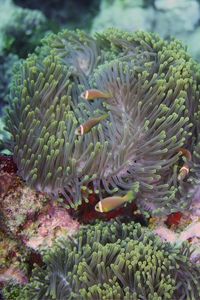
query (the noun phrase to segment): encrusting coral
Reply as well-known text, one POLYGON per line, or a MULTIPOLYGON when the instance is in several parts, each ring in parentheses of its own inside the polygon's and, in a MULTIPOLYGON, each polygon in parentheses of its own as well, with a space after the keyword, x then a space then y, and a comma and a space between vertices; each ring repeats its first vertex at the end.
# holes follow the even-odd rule
POLYGON ((37 251, 42 251, 42 249, 51 247, 54 241, 59 237, 74 234, 79 228, 79 223, 71 218, 66 210, 65 210, 60 207, 51 205, 50 204, 48 208, 44 207, 43 211, 40 212, 34 222, 31 220, 25 224, 24 229, 20 232, 20 236, 22 236, 24 244, 29 248, 34 249, 37 251))
MULTIPOLYGON (((115 221, 106 223, 101 222, 92 226, 88 225, 84 227, 74 236, 68 239, 61 239, 51 250, 47 251, 44 257, 45 266, 36 268, 30 281, 24 288, 18 289, 19 297, 14 299, 49 299, 107 299, 113 299, 117 300, 122 299, 148 300, 155 299, 165 300, 190 299, 199 299, 200 295, 199 281, 200 271, 200 267, 190 261, 191 252, 189 244, 185 243, 179 246, 173 246, 168 243, 164 243, 150 231, 133 222, 127 224, 115 221)), ((9 291, 7 287, 7 295, 9 295, 9 291)))
POLYGON ((8 131, 11 133, 10 147, 20 175, 30 186, 55 196, 62 195, 69 206, 74 209, 88 200, 88 196, 94 191, 100 199, 109 194, 125 195, 128 191, 139 185, 136 202, 140 210, 149 210, 156 215, 182 210, 189 206, 191 199, 184 197, 192 183, 189 176, 178 181, 178 174, 183 163, 179 149, 183 147, 192 152, 196 140, 197 116, 199 101, 199 81, 200 75, 197 63, 192 60, 178 40, 164 41, 155 34, 142 32, 130 33, 112 29, 103 32, 99 33, 93 38, 80 31, 74 32, 66 31, 46 37, 43 48, 38 49, 36 54, 30 55, 15 72, 11 94, 11 102, 6 121, 8 131), (106 113, 110 116, 91 129, 87 134, 76 135, 77 128, 92 118, 101 116, 106 113), (110 95, 106 99, 100 98, 93 101, 82 99, 83 92, 94 89, 110 95))
POLYGON ((23 284, 27 281, 34 263, 41 260, 40 252, 45 248, 51 247, 52 243, 59 237, 65 236, 74 233, 79 227, 79 223, 71 218, 67 210, 61 207, 58 201, 50 201, 49 197, 43 193, 37 192, 26 186, 24 182, 16 175, 17 168, 13 161, 11 156, 0 155, 0 288, 10 282, 20 283, 23 284))
POLYGON ((15 164, 14 164, 11 156, 2 155, 0 158, 0 213, 1 217, 0 224, 4 226, 6 231, 15 235, 16 235, 22 225, 26 222, 28 217, 33 216, 39 211, 40 211, 47 201, 49 200, 47 196, 41 193, 38 193, 27 186, 25 184, 16 174, 17 169, 15 164))

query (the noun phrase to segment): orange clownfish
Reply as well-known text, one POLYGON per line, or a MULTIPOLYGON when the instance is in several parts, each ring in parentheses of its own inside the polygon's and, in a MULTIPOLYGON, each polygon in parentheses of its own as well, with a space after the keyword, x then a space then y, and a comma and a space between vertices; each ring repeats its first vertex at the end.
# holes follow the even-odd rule
POLYGON ((188 162, 185 162, 179 171, 178 178, 179 182, 180 181, 184 180, 187 175, 188 175, 190 170, 189 167, 188 161, 191 161, 192 157, 190 151, 184 148, 179 148, 178 151, 181 152, 182 155, 186 157, 187 161, 188 162))
POLYGON ((89 132, 90 132, 91 129, 109 116, 109 114, 105 114, 99 117, 90 119, 86 122, 78 127, 75 131, 75 134, 78 135, 83 135, 89 132))
POLYGON ((132 200, 135 198, 135 194, 133 191, 129 191, 125 196, 114 196, 105 198, 99 201, 95 206, 95 210, 99 212, 104 213, 109 212, 132 200))
POLYGON ((111 98, 112 95, 108 92, 103 92, 99 90, 95 89, 91 89, 87 90, 85 92, 81 93, 81 97, 86 100, 93 100, 99 98, 101 98, 106 99, 111 98))

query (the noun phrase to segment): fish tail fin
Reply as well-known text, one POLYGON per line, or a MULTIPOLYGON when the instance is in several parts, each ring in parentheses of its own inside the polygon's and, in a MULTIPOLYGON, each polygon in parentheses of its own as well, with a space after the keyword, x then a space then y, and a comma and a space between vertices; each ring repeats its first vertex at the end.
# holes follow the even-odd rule
POLYGON ((109 98, 113 97, 113 95, 109 92, 104 92, 103 95, 104 93, 104 98, 108 99, 109 98))
POLYGON ((137 194, 139 190, 139 182, 135 182, 133 185, 132 189, 129 191, 128 192, 124 197, 124 200, 128 202, 132 202, 136 197, 137 194))
POLYGON ((134 198, 134 192, 133 191, 129 191, 124 197, 124 200, 127 202, 131 202, 134 198))
POLYGON ((101 120, 103 120, 109 117, 109 115, 110 114, 106 113, 105 114, 101 116, 101 120))

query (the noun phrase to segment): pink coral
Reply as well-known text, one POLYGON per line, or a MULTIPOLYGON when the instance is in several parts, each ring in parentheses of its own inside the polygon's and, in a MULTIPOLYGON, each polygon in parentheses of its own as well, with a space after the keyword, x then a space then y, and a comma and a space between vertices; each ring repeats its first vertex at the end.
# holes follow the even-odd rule
POLYGON ((160 236, 163 241, 165 241, 173 243, 175 242, 177 237, 176 236, 175 232, 169 229, 165 226, 161 226, 157 227, 154 231, 154 233, 155 233, 160 236))
POLYGON ((71 218, 66 209, 57 206, 53 204, 48 205, 47 209, 40 213, 38 217, 34 223, 28 222, 25 226, 25 228, 22 233, 24 242, 28 247, 38 250, 48 247, 50 247, 55 239, 64 235, 70 235, 76 232, 79 227, 79 223, 71 218))
POLYGON ((186 227, 186 229, 179 234, 179 240, 182 241, 183 241, 194 238, 200 238, 200 222, 196 222, 194 223, 193 223, 186 227))
POLYGON ((16 175, 12 182, 12 186, 6 194, 2 195, 1 200, 1 212, 5 220, 5 224, 9 231, 13 233, 13 234, 17 234, 21 227, 28 218, 33 218, 34 214, 41 210, 47 200, 46 196, 40 193, 35 192, 30 188, 24 185, 16 175))
POLYGON ((35 192, 35 191, 25 185, 25 184, 16 174, 17 170, 16 166, 13 161, 11 156, 0 155, 0 195, 1 199, 0 204, 0 212, 2 217, 3 217, 5 229, 10 233, 16 235, 25 221, 31 216, 38 212, 44 205, 44 204, 48 199, 44 194, 35 192))
POLYGON ((0 282, 2 282, 3 283, 13 281, 11 282, 22 284, 26 284, 28 281, 27 276, 26 278, 25 274, 19 269, 11 266, 8 268, 0 271, 0 282))
POLYGON ((193 252, 191 256, 191 260, 197 262, 195 263, 200 263, 200 221, 195 219, 194 219, 190 225, 186 226, 180 231, 175 231, 171 229, 168 229, 165 224, 157 226, 154 230, 154 234, 155 233, 160 236, 160 238, 164 241, 172 243, 180 244, 185 241, 189 241, 192 246, 193 252))

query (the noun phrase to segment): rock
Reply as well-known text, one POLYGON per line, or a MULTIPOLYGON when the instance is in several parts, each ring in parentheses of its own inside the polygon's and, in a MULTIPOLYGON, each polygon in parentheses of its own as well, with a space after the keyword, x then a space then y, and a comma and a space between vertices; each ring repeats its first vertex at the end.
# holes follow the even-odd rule
POLYGON ((115 27, 120 28, 131 31, 140 30, 147 30, 151 31, 154 19, 155 19, 154 10, 152 7, 143 8, 134 4, 129 1, 129 3, 125 4, 120 1, 115 0, 112 5, 108 5, 104 0, 102 3, 99 15, 94 19, 92 28, 92 32, 101 31, 108 27, 115 27))
POLYGON ((198 27, 192 32, 188 32, 188 34, 184 34, 184 33, 179 35, 180 40, 187 46, 188 51, 192 57, 199 61, 200 61, 200 27, 198 27))
POLYGON ((158 2, 167 2, 168 4, 165 8, 160 11, 157 11, 156 16, 155 22, 154 31, 159 33, 161 36, 165 38, 169 36, 173 36, 180 37, 177 35, 193 31, 197 25, 200 19, 200 9, 199 5, 200 4, 195 1, 180 1, 182 0, 176 2, 181 2, 181 6, 175 5, 176 1, 162 1, 161 0, 158 2), (169 3, 173 2, 175 6, 170 7, 169 3))
POLYGON ((198 3, 194 0, 155 0, 154 4, 156 9, 159 10, 172 10, 177 8, 180 9, 185 9, 189 7, 196 6, 197 4, 198 3))

